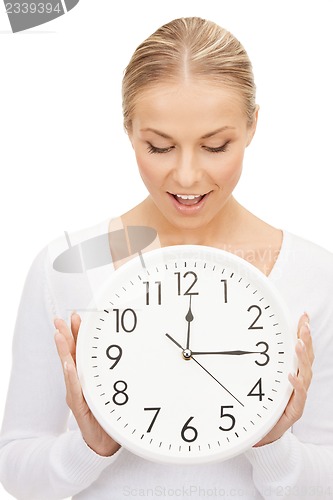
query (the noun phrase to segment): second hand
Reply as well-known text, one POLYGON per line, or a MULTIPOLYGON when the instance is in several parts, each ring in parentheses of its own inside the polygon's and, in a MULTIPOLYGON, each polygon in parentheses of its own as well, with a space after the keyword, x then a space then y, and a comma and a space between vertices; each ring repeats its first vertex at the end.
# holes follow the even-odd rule
MULTIPOLYGON (((242 406, 244 407, 244 404, 227 389, 221 382, 217 379, 200 363, 191 355, 191 359, 194 361, 208 374, 227 392, 242 406)), ((165 335, 178 347, 184 351, 183 347, 172 337, 167 333, 165 335)))
POLYGON ((242 406, 244 407, 244 404, 227 389, 221 382, 217 379, 202 365, 192 356, 191 355, 191 359, 194 361, 204 370, 227 392, 242 406))

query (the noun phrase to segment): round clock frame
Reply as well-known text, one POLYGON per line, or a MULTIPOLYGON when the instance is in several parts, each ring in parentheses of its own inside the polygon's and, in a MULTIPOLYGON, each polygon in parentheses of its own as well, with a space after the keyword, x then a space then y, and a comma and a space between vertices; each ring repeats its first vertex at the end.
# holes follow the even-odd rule
POLYGON ((105 431, 124 447, 143 458, 158 462, 188 464, 211 462, 228 459, 247 450, 267 434, 279 419, 292 393, 292 388, 287 373, 296 371, 297 365, 295 352, 296 330, 292 324, 288 309, 277 289, 263 273, 247 261, 229 252, 211 247, 198 245, 175 245, 140 254, 119 268, 106 278, 98 296, 83 314, 78 337, 76 358, 79 377, 86 400, 91 410, 105 431))

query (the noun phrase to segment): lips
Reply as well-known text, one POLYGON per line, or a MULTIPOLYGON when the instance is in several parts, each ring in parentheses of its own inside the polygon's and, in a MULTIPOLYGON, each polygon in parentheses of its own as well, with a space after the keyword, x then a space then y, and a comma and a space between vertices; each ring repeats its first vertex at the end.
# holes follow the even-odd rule
POLYGON ((200 195, 196 198, 193 198, 193 195, 188 199, 182 199, 175 194, 168 192, 167 193, 171 200, 174 206, 178 212, 184 215, 188 215, 197 213, 204 207, 205 203, 211 192, 205 193, 204 195, 200 195))

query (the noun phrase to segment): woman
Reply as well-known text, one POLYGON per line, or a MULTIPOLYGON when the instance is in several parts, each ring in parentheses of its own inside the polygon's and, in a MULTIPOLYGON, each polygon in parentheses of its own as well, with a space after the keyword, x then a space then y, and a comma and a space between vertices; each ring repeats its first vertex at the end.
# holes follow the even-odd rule
POLYGON ((211 22, 197 18, 175 19, 159 29, 137 48, 126 70, 123 81, 124 125, 135 152, 140 174, 150 194, 141 203, 120 217, 107 221, 112 265, 101 270, 105 272, 121 265, 132 257, 130 249, 119 248, 112 236, 117 231, 135 225, 153 228, 158 236, 142 250, 178 244, 209 245, 236 253, 249 261, 273 280, 288 302, 294 318, 298 321, 299 344, 295 347, 300 371, 289 376, 294 392, 281 418, 272 430, 248 452, 221 463, 190 466, 166 466, 141 459, 122 448, 99 426, 83 398, 75 367, 75 345, 81 319, 76 311, 67 319, 69 312, 87 307, 91 292, 91 286, 98 273, 59 273, 53 266, 54 259, 65 247, 105 232, 106 222, 57 240, 41 251, 32 264, 22 296, 15 332, 13 368, 3 428, 0 454, 2 483, 17 498, 38 499, 59 499, 73 495, 75 499, 117 499, 129 496, 230 496, 246 498, 328 498, 333 495, 333 425, 332 421, 333 349, 330 342, 333 316, 329 301, 332 295, 333 259, 329 252, 286 232, 275 228, 251 214, 234 199, 233 191, 241 175, 244 152, 254 136, 258 115, 251 64, 243 47, 230 33, 211 22), (54 326, 57 330, 55 338, 60 364, 53 342, 54 326), (315 347, 313 351, 309 324, 310 318, 315 347), (314 351, 316 355, 315 370, 311 386, 314 351), (68 424, 69 406, 73 415, 68 424), (63 368, 65 384, 60 376, 63 368))

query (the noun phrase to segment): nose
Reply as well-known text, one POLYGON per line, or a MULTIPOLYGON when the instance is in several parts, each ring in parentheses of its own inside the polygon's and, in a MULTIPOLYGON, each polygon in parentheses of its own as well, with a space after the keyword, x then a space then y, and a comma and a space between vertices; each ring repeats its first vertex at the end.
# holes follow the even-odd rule
POLYGON ((194 153, 188 151, 180 153, 175 162, 172 172, 172 177, 175 184, 183 188, 190 188, 200 183, 203 176, 203 169, 202 169, 198 159, 194 153))

